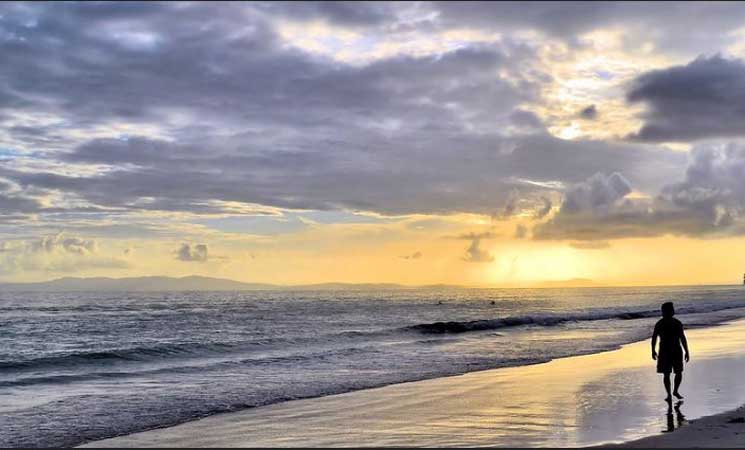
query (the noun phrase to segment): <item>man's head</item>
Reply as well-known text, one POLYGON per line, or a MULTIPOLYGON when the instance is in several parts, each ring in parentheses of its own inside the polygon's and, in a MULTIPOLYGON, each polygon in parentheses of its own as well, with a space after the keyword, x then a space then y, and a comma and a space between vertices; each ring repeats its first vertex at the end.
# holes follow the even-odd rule
POLYGON ((672 302, 667 302, 662 304, 661 308, 662 316, 666 318, 673 317, 675 313, 674 306, 672 302))

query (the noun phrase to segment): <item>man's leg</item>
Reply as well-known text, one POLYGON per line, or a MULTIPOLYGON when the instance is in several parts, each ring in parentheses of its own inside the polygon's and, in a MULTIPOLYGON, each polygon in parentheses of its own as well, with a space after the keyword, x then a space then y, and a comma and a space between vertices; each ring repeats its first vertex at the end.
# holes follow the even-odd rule
POLYGON ((678 399, 682 399, 683 397, 684 396, 680 395, 678 390, 680 385, 682 381, 682 372, 677 372, 679 373, 675 373, 674 382, 674 389, 673 393, 678 399))
POLYGON ((665 389, 667 393, 667 397, 665 398, 668 400, 672 400, 671 393, 670 372, 666 372, 665 374, 664 372, 664 377, 663 381, 665 389))

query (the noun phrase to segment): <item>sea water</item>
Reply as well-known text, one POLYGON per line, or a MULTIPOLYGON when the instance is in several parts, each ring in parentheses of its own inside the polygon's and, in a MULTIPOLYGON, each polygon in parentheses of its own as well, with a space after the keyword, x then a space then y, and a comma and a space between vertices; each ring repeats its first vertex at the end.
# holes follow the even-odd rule
POLYGON ((281 402, 500 367, 532 364, 562 357, 603 351, 650 336, 661 302, 674 300, 680 320, 689 328, 712 325, 745 316, 745 289, 738 286, 538 289, 411 289, 368 291, 319 291, 22 293, 0 293, 0 447, 66 446, 180 423, 209 415, 281 402))

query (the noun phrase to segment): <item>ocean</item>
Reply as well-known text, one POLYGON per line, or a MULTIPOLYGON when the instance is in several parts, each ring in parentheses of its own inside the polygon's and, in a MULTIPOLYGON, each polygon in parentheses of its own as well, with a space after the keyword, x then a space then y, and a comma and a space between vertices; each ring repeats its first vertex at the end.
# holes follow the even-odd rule
POLYGON ((562 289, 412 289, 369 291, 122 292, 0 293, 0 447, 35 447, 66 446, 181 423, 205 416, 303 398, 316 397, 397 383, 434 378, 493 368, 540 363, 556 358, 604 351, 649 337, 662 301, 675 301, 679 319, 689 328, 712 325, 745 316, 745 288, 738 286, 696 287, 568 288, 562 289))

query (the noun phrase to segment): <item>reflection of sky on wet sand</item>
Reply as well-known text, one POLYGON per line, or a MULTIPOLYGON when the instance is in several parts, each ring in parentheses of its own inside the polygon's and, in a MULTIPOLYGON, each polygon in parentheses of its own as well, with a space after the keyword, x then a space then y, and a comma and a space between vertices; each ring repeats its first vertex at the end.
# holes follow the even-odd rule
MULTIPOLYGON (((626 346, 619 351, 557 360, 546 364, 480 372, 454 377, 398 385, 317 399, 297 401, 215 417, 175 427, 97 443, 102 445, 173 446, 347 446, 364 445, 387 446, 583 446, 637 438, 667 430, 671 418, 674 426, 678 426, 678 411, 669 416, 660 376, 656 374, 650 355, 649 341, 626 346)), ((739 353, 745 344, 745 320, 727 326, 688 331, 693 361, 686 368, 681 392, 687 396, 679 411, 688 420, 736 408, 745 402, 745 385, 740 376, 745 370, 745 353, 739 353)))

